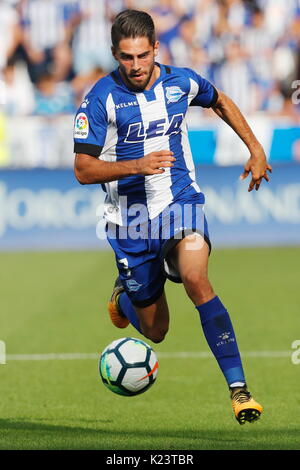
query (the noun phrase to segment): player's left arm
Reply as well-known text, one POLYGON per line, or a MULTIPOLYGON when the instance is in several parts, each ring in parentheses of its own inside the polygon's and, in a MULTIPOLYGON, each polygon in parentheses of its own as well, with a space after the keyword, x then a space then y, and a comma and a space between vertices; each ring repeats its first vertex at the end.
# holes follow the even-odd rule
POLYGON ((245 144, 248 148, 250 153, 250 157, 244 166, 244 170, 240 177, 243 181, 251 173, 252 177, 248 189, 249 192, 254 189, 258 190, 260 186, 262 179, 269 181, 269 177, 267 171, 272 172, 272 167, 268 164, 264 150, 252 131, 248 123, 236 104, 226 95, 222 91, 218 90, 218 97, 216 102, 212 108, 216 114, 220 117, 232 128, 245 144))

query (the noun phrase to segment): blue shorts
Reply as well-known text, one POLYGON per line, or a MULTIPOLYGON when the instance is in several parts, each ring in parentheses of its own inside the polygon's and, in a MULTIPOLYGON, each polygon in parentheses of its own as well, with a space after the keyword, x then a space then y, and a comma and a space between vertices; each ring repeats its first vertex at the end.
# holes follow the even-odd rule
POLYGON ((145 307, 151 305, 162 295, 167 277, 174 282, 182 282, 180 276, 168 258, 171 249, 181 240, 189 234, 197 232, 203 237, 211 251, 207 222, 203 211, 204 199, 203 193, 197 193, 190 185, 157 217, 142 224, 129 231, 127 227, 120 227, 109 222, 106 226, 107 239, 115 253, 119 275, 125 290, 134 305, 138 307, 145 307))

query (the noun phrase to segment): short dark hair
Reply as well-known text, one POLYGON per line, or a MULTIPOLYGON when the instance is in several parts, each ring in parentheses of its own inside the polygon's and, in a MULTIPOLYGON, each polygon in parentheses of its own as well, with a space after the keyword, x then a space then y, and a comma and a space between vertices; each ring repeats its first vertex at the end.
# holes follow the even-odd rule
POLYGON ((117 48, 121 39, 126 38, 147 37, 151 45, 154 45, 156 40, 155 29, 154 23, 152 17, 147 13, 143 11, 133 10, 126 10, 121 12, 116 16, 111 29, 111 38, 113 47, 117 48))

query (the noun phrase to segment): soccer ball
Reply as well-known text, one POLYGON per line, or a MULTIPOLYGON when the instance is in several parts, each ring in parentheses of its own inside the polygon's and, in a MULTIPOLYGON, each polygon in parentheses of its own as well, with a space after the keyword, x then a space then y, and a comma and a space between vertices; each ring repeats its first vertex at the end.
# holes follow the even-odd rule
POLYGON ((156 355, 152 348, 148 344, 141 340, 129 337, 116 340, 111 343, 105 348, 100 357, 99 366, 100 375, 104 384, 110 390, 115 393, 126 396, 133 396, 144 392, 149 389, 156 379, 158 371, 158 363, 156 355))

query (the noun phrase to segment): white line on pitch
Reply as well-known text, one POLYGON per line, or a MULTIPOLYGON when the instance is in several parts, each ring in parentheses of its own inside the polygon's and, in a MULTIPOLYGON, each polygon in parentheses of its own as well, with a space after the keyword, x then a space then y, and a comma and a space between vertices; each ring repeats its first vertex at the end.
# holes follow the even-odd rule
MULTIPOLYGON (((45 354, 8 354, 6 357, 7 361, 38 361, 61 360, 93 360, 98 359, 100 354, 94 353, 49 353, 45 354)), ((165 352, 157 353, 158 358, 162 358, 186 359, 193 358, 213 358, 212 353, 208 351, 192 351, 188 352, 165 352)), ((291 351, 245 351, 241 353, 241 357, 258 358, 282 358, 291 356, 291 351)))

